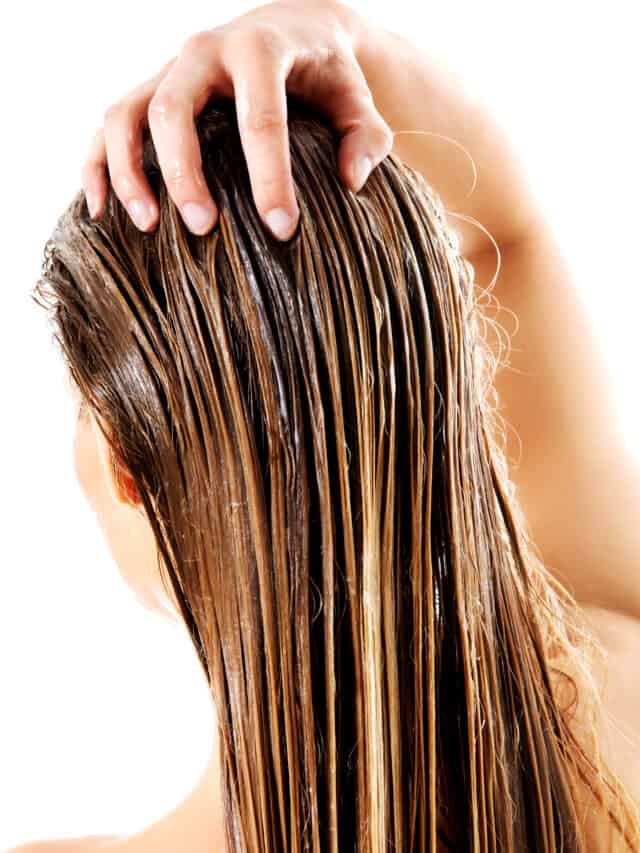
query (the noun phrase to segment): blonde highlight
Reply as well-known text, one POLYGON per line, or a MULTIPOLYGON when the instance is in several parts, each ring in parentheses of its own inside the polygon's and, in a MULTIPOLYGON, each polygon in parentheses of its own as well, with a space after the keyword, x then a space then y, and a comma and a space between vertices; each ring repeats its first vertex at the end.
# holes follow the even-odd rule
POLYGON ((434 851, 587 851, 581 806, 585 790, 599 803, 614 842, 640 850, 640 819, 628 795, 602 759, 594 733, 600 702, 592 664, 601 651, 581 619, 578 605, 537 558, 508 475, 493 379, 499 364, 481 332, 486 322, 470 262, 461 255, 441 201, 424 179, 391 153, 373 172, 358 195, 345 188, 337 175, 335 135, 322 117, 290 96, 288 121, 300 223, 291 241, 278 244, 263 227, 253 202, 232 100, 210 102, 197 119, 205 177, 220 210, 220 224, 204 238, 189 234, 166 190, 151 137, 145 135, 143 163, 162 210, 156 232, 138 232, 111 189, 103 218, 92 221, 80 192, 61 217, 48 243, 35 299, 49 310, 66 363, 87 404, 108 426, 115 453, 132 475, 156 538, 160 565, 195 646, 217 706, 228 853, 434 851), (578 706, 583 738, 575 735, 578 706), (571 676, 557 662, 571 661, 571 676))

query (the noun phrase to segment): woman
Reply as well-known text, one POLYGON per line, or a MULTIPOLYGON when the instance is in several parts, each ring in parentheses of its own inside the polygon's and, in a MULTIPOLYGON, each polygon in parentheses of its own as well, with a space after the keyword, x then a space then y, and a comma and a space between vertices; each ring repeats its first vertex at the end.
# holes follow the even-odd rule
MULTIPOLYGON (((161 822, 130 838, 99 838, 30 845, 22 850, 235 851, 453 850, 472 851, 640 850, 638 760, 609 716, 631 723, 634 699, 616 669, 639 648, 640 583, 636 577, 638 480, 625 479, 620 440, 610 424, 586 327, 562 274, 563 263, 506 142, 479 102, 401 38, 375 28, 340 3, 274 3, 188 41, 178 57, 108 113, 84 171, 87 201, 78 193, 49 241, 36 298, 49 310, 80 401, 75 457, 78 475, 125 577, 144 601, 184 622, 209 681, 219 725, 220 745, 194 794, 161 822), (494 294, 520 318, 517 366, 531 377, 494 375, 505 353, 486 298, 496 253, 481 229, 461 228, 465 260, 441 199, 411 165, 431 178, 432 167, 407 143, 391 154, 391 128, 426 127, 463 142, 480 167, 480 180, 463 213, 480 221, 496 239, 502 263, 494 294), (508 470, 507 439, 494 388, 522 442, 522 461, 508 470), (599 494, 619 497, 615 510, 584 495, 597 474, 599 494), (577 601, 538 559, 533 540, 577 601), (152 134, 132 133, 146 114, 152 134), (566 481, 578 486, 565 501, 566 481)), ((458 166, 432 174, 434 188, 451 201, 458 184, 458 166)))

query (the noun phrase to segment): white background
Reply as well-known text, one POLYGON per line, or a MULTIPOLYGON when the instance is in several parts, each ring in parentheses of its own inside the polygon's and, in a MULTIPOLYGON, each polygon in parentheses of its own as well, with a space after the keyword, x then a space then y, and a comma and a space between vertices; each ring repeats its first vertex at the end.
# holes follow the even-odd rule
MULTIPOLYGON (((2 271, 0 446, 2 451, 0 615, 0 849, 35 838, 135 831, 168 810, 190 791, 207 759, 212 735, 212 712, 195 656, 186 637, 140 607, 120 579, 76 483, 71 462, 72 413, 61 365, 40 312, 28 297, 40 269, 42 247, 56 219, 80 185, 80 169, 91 136, 109 104, 157 71, 194 31, 219 24, 255 5, 235 2, 161 4, 157 2, 39 3, 26 0, 11 6, 11 19, 3 25, 0 228, 2 271)), ((638 88, 640 73, 632 0, 605 3, 477 0, 378 3, 368 0, 368 14, 392 29, 406 33, 471 77, 490 97, 513 131, 577 272, 609 363, 628 445, 638 454, 639 179, 638 88)))

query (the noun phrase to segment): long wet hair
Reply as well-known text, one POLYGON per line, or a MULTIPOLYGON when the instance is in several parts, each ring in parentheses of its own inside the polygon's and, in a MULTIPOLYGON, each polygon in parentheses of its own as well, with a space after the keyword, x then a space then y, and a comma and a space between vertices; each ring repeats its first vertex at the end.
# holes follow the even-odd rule
POLYGON ((292 166, 300 212, 299 229, 283 244, 266 231, 254 205, 232 99, 212 100, 196 120, 205 177, 221 214, 218 225, 206 237, 189 233, 163 182, 152 138, 144 131, 143 166, 160 203, 160 223, 153 233, 139 232, 110 188, 104 216, 92 222, 81 191, 72 199, 47 243, 34 299, 47 308, 70 374, 104 431, 115 461, 131 473, 157 542, 161 578, 174 595, 210 685, 218 719, 228 853, 421 853, 438 849, 550 853, 587 850, 580 809, 585 789, 624 849, 639 850, 640 826, 631 799, 600 756, 590 725, 600 697, 588 665, 594 645, 581 624, 576 603, 537 559, 510 482, 493 379, 499 362, 481 332, 486 323, 472 265, 462 257, 441 201, 424 178, 390 153, 357 194, 343 186, 336 163, 338 139, 324 118, 290 95, 288 113, 292 166), (583 737, 576 736, 577 707, 583 710, 583 737))

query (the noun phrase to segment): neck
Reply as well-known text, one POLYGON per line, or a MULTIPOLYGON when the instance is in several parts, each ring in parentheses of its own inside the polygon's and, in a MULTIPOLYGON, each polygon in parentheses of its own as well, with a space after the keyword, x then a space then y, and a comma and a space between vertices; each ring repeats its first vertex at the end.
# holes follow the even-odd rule
MULTIPOLYGON (((160 853, 164 851, 187 850, 191 853, 208 853, 212 850, 225 851, 225 843, 223 805, 221 796, 220 769, 218 757, 218 740, 216 735, 208 762, 196 785, 188 796, 176 807, 157 821, 139 832, 123 840, 118 846, 118 853, 160 853)), ((213 729, 217 733, 217 725, 213 729)))

